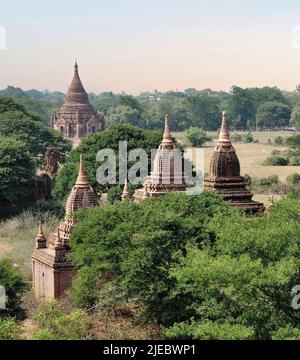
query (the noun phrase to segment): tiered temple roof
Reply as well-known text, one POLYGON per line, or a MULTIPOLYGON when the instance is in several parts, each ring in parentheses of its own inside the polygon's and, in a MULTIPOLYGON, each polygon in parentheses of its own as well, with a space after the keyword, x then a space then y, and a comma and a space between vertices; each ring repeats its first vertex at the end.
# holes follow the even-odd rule
POLYGON ((223 112, 222 120, 222 124, 217 145, 214 152, 211 160, 209 176, 205 180, 205 187, 214 190, 219 194, 233 206, 235 206, 243 210, 248 214, 252 215, 258 213, 264 212, 265 208, 263 204, 252 200, 253 195, 247 188, 247 184, 245 178, 240 175, 240 163, 234 147, 231 142, 228 123, 228 116, 226 112, 223 112))
POLYGON ((74 76, 65 98, 65 102, 58 112, 51 117, 50 124, 53 128, 62 132, 66 138, 81 138, 89 134, 104 130, 104 120, 92 106, 89 102, 88 96, 82 84, 79 74, 77 60, 74 67, 74 76))
POLYGON ((183 161, 181 151, 177 149, 174 143, 170 132, 168 114, 165 117, 165 123, 163 139, 155 155, 153 169, 151 173, 145 181, 143 189, 135 190, 134 197, 137 202, 150 197, 158 197, 163 196, 167 193, 172 192, 181 192, 186 191, 187 185, 183 169, 183 161))
POLYGON ((36 243, 36 247, 33 251, 32 258, 34 264, 33 268, 34 276, 33 274, 35 292, 38 297, 60 297, 64 290, 70 286, 72 277, 75 273, 74 267, 66 255, 70 251, 69 238, 77 222, 75 218, 75 212, 81 209, 98 205, 96 193, 90 184, 84 170, 82 155, 81 155, 77 180, 70 193, 66 205, 66 210, 64 219, 50 236, 48 243, 45 237, 40 223, 36 243))

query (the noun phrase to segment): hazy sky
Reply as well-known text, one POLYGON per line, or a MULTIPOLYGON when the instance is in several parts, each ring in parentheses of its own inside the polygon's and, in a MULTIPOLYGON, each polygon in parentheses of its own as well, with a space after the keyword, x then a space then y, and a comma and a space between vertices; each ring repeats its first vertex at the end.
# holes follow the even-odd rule
POLYGON ((300 0, 110 0, 42 0, 0 0, 0 24, 6 28, 7 46, 6 50, 0 50, 0 89, 10 85, 29 89, 33 88, 66 91, 72 77, 74 58, 78 56, 79 70, 86 90, 98 93, 104 91, 124 91, 135 94, 141 91, 157 89, 163 90, 176 89, 182 90, 189 87, 229 90, 233 84, 241 86, 278 86, 283 89, 293 89, 300 81, 300 0), (299 29, 293 34, 292 29, 298 25, 299 29))

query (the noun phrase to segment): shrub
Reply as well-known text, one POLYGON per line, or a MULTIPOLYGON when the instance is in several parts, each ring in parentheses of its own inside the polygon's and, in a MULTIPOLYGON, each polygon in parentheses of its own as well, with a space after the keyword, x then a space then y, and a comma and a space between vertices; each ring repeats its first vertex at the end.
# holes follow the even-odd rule
POLYGON ((253 339, 254 331, 252 328, 241 325, 237 325, 228 323, 216 323, 212 321, 197 322, 193 321, 193 322, 182 323, 176 324, 170 328, 166 330, 165 335, 167 339, 186 340, 249 340, 253 339))
POLYGON ((145 319, 164 324, 171 324, 175 321, 179 321, 188 314, 193 313, 192 309, 181 312, 183 306, 190 302, 189 298, 173 292, 175 281, 169 278, 169 268, 177 262, 176 254, 185 254, 186 243, 193 243, 200 247, 214 241, 214 233, 207 231, 207 225, 215 213, 221 213, 225 215, 234 211, 218 196, 209 192, 197 196, 188 196, 184 194, 171 194, 161 199, 150 199, 138 204, 130 202, 117 202, 112 205, 99 208, 90 209, 79 215, 80 222, 73 232, 70 240, 73 251, 72 259, 79 269, 78 276, 74 283, 72 291, 72 298, 82 306, 90 306, 97 302, 103 287, 103 281, 113 293, 123 294, 143 306, 145 319))
POLYGON ((286 182, 291 185, 293 185, 300 184, 300 174, 296 173, 290 175, 286 178, 286 182))
POLYGON ((242 135, 238 133, 234 132, 236 133, 233 133, 231 136, 231 140, 234 142, 242 142, 242 135))
POLYGON ((107 193, 107 198, 109 202, 113 204, 113 203, 117 201, 121 201, 122 199, 122 188, 119 186, 115 186, 111 188, 110 188, 107 193))
POLYGON ((188 139, 194 147, 201 147, 204 143, 212 140, 211 137, 209 137, 205 131, 201 129, 193 127, 192 127, 185 131, 185 133, 188 139))
POLYGON ((244 134, 242 137, 242 141, 245 143, 252 143, 254 142, 254 138, 252 134, 250 133, 246 133, 248 134, 244 134))
POLYGON ((284 138, 281 136, 277 136, 276 138, 275 136, 274 143, 277 145, 283 145, 284 141, 284 138))
POLYGON ((0 285, 4 287, 7 299, 6 306, 6 310, 0 310, 0 316, 2 315, 7 316, 5 315, 20 317, 24 314, 21 308, 21 298, 24 293, 28 288, 28 285, 25 281, 19 269, 13 266, 12 260, 6 259, 2 259, 0 262, 0 285))
POLYGON ((76 309, 66 314, 61 310, 57 301, 45 301, 39 305, 38 311, 34 318, 40 328, 34 332, 33 339, 38 340, 76 340, 84 338, 87 332, 88 319, 87 315, 84 311, 76 309))
POLYGON ((287 166, 289 163, 288 159, 284 157, 280 156, 271 156, 267 158, 266 158, 264 162, 263 163, 264 166, 287 166))
POLYGON ((22 331, 21 327, 14 319, 10 318, 0 318, 0 340, 17 340, 21 339, 22 335, 22 331))
POLYGON ((292 166, 300 166, 300 156, 291 156, 289 159, 289 165, 292 166))
POLYGON ((272 151, 271 155, 273 156, 277 156, 281 155, 281 151, 277 149, 276 149, 272 151))

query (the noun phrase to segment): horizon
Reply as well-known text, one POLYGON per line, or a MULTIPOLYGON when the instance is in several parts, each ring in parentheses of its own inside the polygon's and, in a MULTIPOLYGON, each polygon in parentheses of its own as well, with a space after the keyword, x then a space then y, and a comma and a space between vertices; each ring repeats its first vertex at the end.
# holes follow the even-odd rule
POLYGON ((136 95, 157 89, 162 92, 173 90, 183 91, 188 88, 204 89, 209 88, 215 91, 230 91, 231 86, 252 87, 275 86, 283 90, 294 90, 299 81, 295 78, 300 62, 300 20, 297 15, 300 5, 296 0, 281 1, 274 3, 268 0, 262 4, 258 1, 214 0, 208 4, 204 1, 188 0, 183 3, 176 0, 167 0, 163 3, 154 0, 146 6, 137 0, 130 0, 125 3, 117 0, 113 4, 92 0, 85 3, 83 8, 80 0, 62 4, 57 0, 40 3, 35 0, 25 1, 13 0, 8 3, 0 3, 0 24, 6 31, 6 49, 0 49, 1 89, 10 86, 19 87, 25 90, 33 89, 66 92, 73 76, 73 65, 77 56, 82 82, 87 92, 97 94, 109 91, 136 95))

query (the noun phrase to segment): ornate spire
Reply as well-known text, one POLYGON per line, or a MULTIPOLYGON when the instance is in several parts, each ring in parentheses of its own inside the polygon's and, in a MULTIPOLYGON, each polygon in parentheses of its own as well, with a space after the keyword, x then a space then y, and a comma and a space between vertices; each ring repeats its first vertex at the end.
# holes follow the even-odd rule
POLYGON ((122 201, 124 201, 130 199, 129 189, 128 186, 127 179, 125 179, 125 183, 124 185, 122 197, 122 201))
POLYGON ((66 95, 66 101, 87 103, 88 101, 88 97, 86 92, 83 86, 79 75, 77 59, 76 60, 74 66, 74 75, 70 86, 68 91, 66 95))
POLYGON ((165 122, 163 138, 163 144, 173 144, 173 142, 169 127, 169 118, 167 113, 165 116, 165 122))
POLYGON ((89 182, 87 177, 85 173, 83 162, 83 158, 82 154, 80 154, 80 158, 79 171, 76 183, 75 185, 78 186, 84 187, 89 186, 89 182))
POLYGON ((222 121, 221 130, 220 130, 218 142, 224 144, 224 143, 230 145, 231 143, 229 130, 228 119, 228 115, 226 111, 223 111, 222 116, 222 121))
POLYGON ((42 223, 40 221, 38 228, 38 233, 36 239, 37 244, 36 245, 37 249, 47 248, 46 239, 44 235, 42 227, 42 223))

